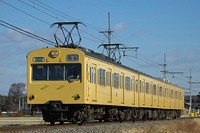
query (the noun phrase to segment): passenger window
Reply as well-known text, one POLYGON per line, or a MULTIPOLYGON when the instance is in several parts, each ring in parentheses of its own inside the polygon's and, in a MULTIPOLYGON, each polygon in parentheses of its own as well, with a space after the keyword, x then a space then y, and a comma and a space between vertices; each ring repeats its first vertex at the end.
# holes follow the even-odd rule
POLYGON ((162 96, 163 92, 163 90, 161 86, 160 88, 160 92, 159 90, 160 96, 162 96))
POLYGON ((108 71, 106 73, 106 85, 109 86, 110 86, 110 83, 111 79, 110 81, 111 77, 111 73, 112 72, 108 71))
POLYGON ((90 67, 90 83, 92 83, 96 84, 96 68, 94 67, 90 67))
POLYGON ((98 82, 99 80, 99 85, 105 86, 105 70, 101 69, 99 69, 99 73, 98 74, 99 79, 98 82))
POLYGON ((149 82, 146 82, 146 92, 148 95, 149 91, 149 87, 150 89, 149 82))
POLYGON ((120 87, 119 86, 119 74, 115 73, 113 73, 113 86, 116 88, 120 87))
POLYGON ((138 80, 136 80, 136 92, 138 92, 138 80))
POLYGON ((156 95, 156 85, 154 83, 153 88, 153 95, 156 95))
POLYGON ((130 90, 131 86, 131 85, 130 81, 131 83, 130 77, 126 77, 125 80, 125 89, 130 90))

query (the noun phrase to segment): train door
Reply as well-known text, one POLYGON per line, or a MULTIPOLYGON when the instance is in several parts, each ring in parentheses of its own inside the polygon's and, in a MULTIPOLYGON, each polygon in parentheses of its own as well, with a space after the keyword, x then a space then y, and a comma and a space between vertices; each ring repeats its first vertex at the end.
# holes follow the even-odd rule
POLYGON ((108 69, 106 73, 106 85, 108 89, 108 102, 111 103, 112 103, 112 86, 111 81, 112 77, 111 79, 112 74, 112 70, 110 69, 108 69))
POLYGON ((95 64, 91 64, 90 69, 90 81, 89 90, 89 94, 91 98, 92 101, 97 101, 97 65, 95 64))
POLYGON ((124 104, 124 73, 121 73, 121 74, 120 78, 121 76, 120 81, 121 95, 121 103, 124 104))
POLYGON ((166 87, 164 87, 163 98, 164 96, 164 103, 163 107, 166 107, 166 87))
POLYGON ((136 88, 135 81, 135 77, 133 76, 131 80, 131 88, 133 97, 132 101, 132 105, 136 105, 135 101, 136 97, 136 88))
POLYGON ((153 106, 153 83, 151 81, 150 87, 150 91, 151 101, 151 105, 149 106, 153 106))
POLYGON ((158 108, 160 105, 160 85, 158 83, 157 90, 157 94, 158 104, 158 108))
POLYGON ((168 108, 168 96, 169 98, 168 88, 166 88, 165 97, 165 107, 168 108))
POLYGON ((155 84, 153 84, 153 107, 157 107, 158 105, 157 91, 157 85, 155 84))
POLYGON ((90 97, 89 92, 89 86, 90 82, 89 77, 89 69, 88 62, 86 62, 86 100, 89 100, 89 95, 90 97))
POLYGON ((145 82, 142 78, 140 81, 140 102, 141 104, 139 105, 144 106, 145 104, 145 82))

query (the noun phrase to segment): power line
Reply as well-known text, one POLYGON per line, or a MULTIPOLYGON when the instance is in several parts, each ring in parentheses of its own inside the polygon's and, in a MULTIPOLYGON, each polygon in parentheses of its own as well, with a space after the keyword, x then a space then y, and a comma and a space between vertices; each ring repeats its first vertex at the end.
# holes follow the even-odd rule
POLYGON ((192 79, 191 67, 190 70, 190 76, 186 77, 189 78, 189 82, 188 80, 190 87, 190 102, 189 113, 191 116, 192 104, 192 84, 200 84, 200 82, 193 82, 192 79))
POLYGON ((32 15, 31 14, 24 11, 6 2, 2 0, 0 0, 0 2, 1 2, 15 9, 16 10, 17 10, 29 16, 42 22, 48 25, 50 25, 50 23, 48 23, 48 22, 41 19, 32 15))
POLYGON ((40 12, 44 13, 44 14, 49 16, 55 19, 62 21, 62 20, 57 17, 54 16, 48 13, 41 10, 35 6, 33 6, 21 0, 17 0, 20 2, 26 5, 27 6, 28 6, 40 12))
POLYGON ((34 39, 41 41, 48 44, 52 46, 55 46, 55 43, 49 40, 44 38, 32 33, 22 29, 6 22, 2 20, 0 20, 0 25, 4 26, 5 27, 13 30, 17 32, 27 36, 34 39))
MULTIPOLYGON (((48 11, 58 14, 62 17, 65 18, 66 16, 70 16, 68 15, 63 13, 45 4, 44 5, 46 6, 41 6, 41 5, 34 2, 34 4, 36 4, 44 9, 46 9, 48 11)), ((60 19, 56 16, 50 14, 46 12, 41 10, 35 6, 33 6, 24 2, 20 0, 17 0, 24 4, 28 6, 33 8, 34 9, 47 15, 51 17, 60 21, 65 21, 61 19, 60 19)), ((95 36, 91 33, 90 33, 85 30, 79 29, 81 31, 94 38, 97 39, 96 42, 97 40, 102 42, 102 39, 99 38, 95 36)), ((77 20, 79 20, 72 17, 70 17, 72 21, 77 20)), ((86 37, 83 36, 84 38, 88 40, 93 40, 86 37)), ((87 25, 91 25, 89 24, 87 23, 87 25)), ((40 3, 42 3, 41 1, 40 3)))
MULTIPOLYGON (((35 6, 35 7, 30 5, 30 4, 25 3, 28 4, 27 5, 28 7, 28 5, 45 14, 56 19, 61 20, 56 16, 46 12, 47 11, 52 12, 50 13, 55 13, 55 14, 60 16, 64 18, 66 18, 66 16, 72 20, 79 20, 79 19, 72 17, 71 16, 66 14, 66 13, 61 12, 58 10, 49 6, 48 5, 41 2, 37 0, 28 0, 34 4, 39 6, 46 10, 46 11, 40 9, 35 6)), ((33 16, 33 15, 22 10, 2 0, 0 0, 0 2, 2 2, 7 5, 27 15, 33 17, 33 18, 38 20, 46 24, 50 25, 51 24, 37 17, 33 16)), ((155 64, 155 63, 148 59, 146 59, 141 55, 140 54, 138 58, 135 58, 142 61, 145 63, 149 64, 151 66, 155 66, 150 64, 155 64)), ((93 33, 89 33, 84 30, 80 30, 87 34, 91 36, 96 39, 98 40, 92 40, 94 39, 87 38, 83 36, 84 38, 95 42, 95 41, 99 40, 97 41, 105 41, 101 39, 98 39, 100 38, 94 36, 93 33)), ((90 26, 88 27, 94 29, 96 30, 103 29, 98 27, 85 22, 83 23, 85 23, 90 26)), ((23 1, 19 0, 19 2, 21 2, 23 1)), ((116 39, 118 38, 113 37, 116 39)), ((21 34, 23 34, 22 32, 21 34)), ((26 2, 23 2, 24 3, 26 2)))
MULTIPOLYGON (((34 4, 39 6, 40 7, 41 7, 46 10, 56 14, 64 18, 68 17, 72 20, 79 20, 79 19, 72 17, 68 15, 67 14, 60 11, 37 0, 35 1, 28 0, 34 4)), ((42 22, 46 24, 51 25, 51 24, 46 21, 39 18, 18 8, 17 7, 2 0, 0 0, 0 1, 9 6, 29 16, 42 22)), ((19 0, 18 1, 20 2, 27 6, 28 6, 51 17, 60 21, 64 21, 60 19, 59 18, 54 16, 55 15, 52 15, 38 8, 35 7, 37 6, 33 6, 23 1, 19 0)), ((92 37, 96 39, 96 40, 91 39, 84 36, 83 37, 88 40, 93 41, 97 41, 101 43, 105 41, 95 36, 93 33, 89 33, 88 31, 80 29, 80 31, 81 31, 92 37)), ((95 30, 97 30, 104 29, 93 25, 86 22, 83 22, 86 24, 91 28, 95 30)))
MULTIPOLYGON (((71 16, 56 9, 42 2, 37 0, 33 1, 29 0, 29 1, 33 2, 33 3, 38 5, 46 9, 47 10, 48 10, 59 15, 60 16, 64 17, 65 19, 66 16, 70 18, 71 20, 82 21, 79 19, 75 18, 71 16)), ((85 22, 82 23, 89 25, 87 26, 91 26, 89 27, 92 28, 96 30, 104 29, 99 27, 98 27, 92 24, 85 22)))

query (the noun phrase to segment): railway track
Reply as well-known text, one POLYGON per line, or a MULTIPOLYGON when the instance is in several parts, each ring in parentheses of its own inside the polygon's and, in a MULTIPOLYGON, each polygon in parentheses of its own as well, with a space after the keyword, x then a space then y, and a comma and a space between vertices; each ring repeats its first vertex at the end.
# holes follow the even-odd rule
MULTIPOLYGON (((190 122, 195 120, 196 121, 197 121, 199 125, 198 128, 200 125, 200 121, 199 117, 197 118, 189 118, 185 117, 183 118, 171 120, 167 120, 147 121, 136 121, 135 123, 131 122, 124 122, 120 123, 118 122, 114 122, 88 123, 83 123, 82 127, 77 124, 66 123, 62 125, 57 124, 52 126, 53 125, 48 124, 30 125, 18 125, 20 124, 11 125, 0 127, 0 132, 34 132, 69 132, 73 133, 78 132, 85 132, 87 133, 88 131, 95 132, 123 132, 124 130, 128 132, 129 131, 144 131, 151 130, 155 126, 156 126, 158 130, 160 126, 161 127, 164 125, 168 125, 168 123, 175 123, 172 125, 190 122)), ((196 125, 196 124, 192 123, 193 124, 187 124, 193 126, 196 125)))

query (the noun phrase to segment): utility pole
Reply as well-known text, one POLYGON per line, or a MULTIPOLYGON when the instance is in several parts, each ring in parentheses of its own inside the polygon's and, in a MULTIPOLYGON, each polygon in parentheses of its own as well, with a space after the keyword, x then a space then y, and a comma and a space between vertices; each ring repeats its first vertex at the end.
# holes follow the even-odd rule
POLYGON ((110 49, 111 41, 111 36, 113 31, 111 31, 110 26, 110 14, 108 11, 108 30, 106 31, 101 31, 98 33, 102 33, 107 37, 108 41, 108 45, 109 43, 107 50, 108 48, 108 56, 110 59, 111 55, 111 47, 110 49))
POLYGON ((191 95, 192 89, 192 80, 191 71, 191 67, 190 70, 190 76, 187 78, 189 78, 190 90, 190 100, 189 113, 190 117, 191 116, 191 112, 192 104, 192 93, 191 95))
POLYGON ((166 54, 164 52, 164 64, 159 64, 159 66, 163 66, 163 71, 160 72, 163 72, 164 75, 163 80, 166 81, 166 71, 167 73, 166 68, 167 64, 166 63, 166 54))
POLYGON ((166 70, 166 65, 167 67, 166 60, 166 54, 164 52, 164 64, 159 64, 159 66, 163 66, 163 71, 160 72, 163 72, 164 75, 163 80, 166 81, 166 74, 172 74, 174 79, 174 75, 177 74, 183 74, 183 72, 170 72, 166 70))
POLYGON ((136 51, 140 48, 138 47, 126 47, 122 44, 118 43, 112 44, 111 42, 112 32, 113 32, 110 27, 110 14, 108 11, 108 30, 104 31, 99 31, 99 33, 103 33, 106 37, 108 40, 108 44, 103 44, 99 45, 98 49, 99 47, 103 47, 105 49, 102 51, 106 50, 108 58, 112 59, 118 63, 120 63, 121 57, 121 51, 123 51, 125 57, 125 51, 129 50, 133 50, 136 51))
POLYGON ((189 110, 189 114, 191 117, 192 105, 192 84, 200 84, 200 82, 192 82, 192 78, 191 69, 190 67, 190 76, 186 77, 189 78, 189 81, 188 81, 190 85, 190 103, 189 110))

